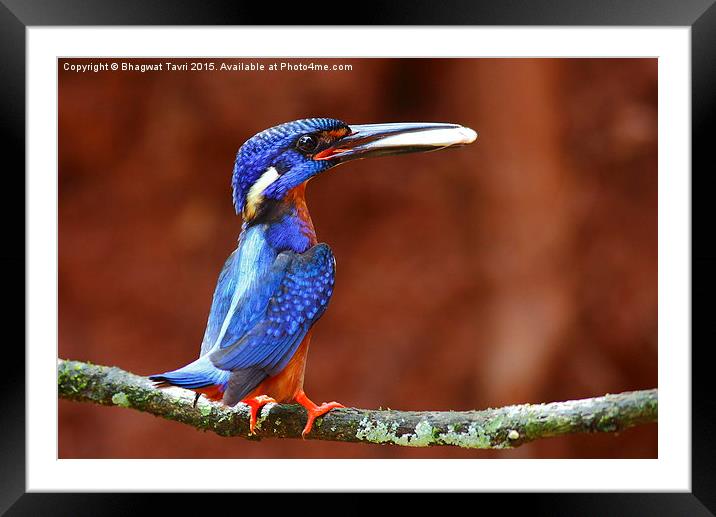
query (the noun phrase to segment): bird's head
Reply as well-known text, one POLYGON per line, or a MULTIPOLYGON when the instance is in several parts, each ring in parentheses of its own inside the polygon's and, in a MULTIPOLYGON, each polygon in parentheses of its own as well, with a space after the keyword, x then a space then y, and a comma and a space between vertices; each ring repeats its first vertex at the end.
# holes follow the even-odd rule
POLYGON ((478 135, 472 130, 455 124, 429 123, 402 123, 349 125, 339 120, 328 118, 311 118, 285 123, 265 130, 250 138, 239 150, 235 161, 232 181, 234 202, 237 212, 242 214, 246 221, 250 221, 263 212, 264 208, 283 200, 295 189, 323 171, 350 160, 368 157, 435 150, 472 143, 478 135))

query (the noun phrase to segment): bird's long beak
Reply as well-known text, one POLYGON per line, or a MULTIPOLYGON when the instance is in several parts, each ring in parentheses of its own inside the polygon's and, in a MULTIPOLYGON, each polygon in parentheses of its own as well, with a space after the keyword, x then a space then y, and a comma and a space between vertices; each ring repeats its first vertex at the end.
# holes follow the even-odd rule
POLYGON ((465 145, 474 142, 477 137, 477 133, 471 129, 456 124, 438 123, 388 123, 380 124, 350 125, 351 133, 338 140, 330 147, 314 155, 314 160, 333 160, 341 162, 362 158, 415 152, 424 152, 465 145))

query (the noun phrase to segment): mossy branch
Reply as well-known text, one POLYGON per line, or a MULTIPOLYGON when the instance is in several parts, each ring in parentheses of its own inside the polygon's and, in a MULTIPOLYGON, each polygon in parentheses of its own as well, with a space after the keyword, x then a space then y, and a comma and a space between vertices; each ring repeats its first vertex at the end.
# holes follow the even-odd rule
MULTIPOLYGON (((657 389, 650 389, 579 400, 541 404, 527 404, 475 411, 431 411, 421 412, 348 408, 334 410, 317 420, 307 439, 388 444, 417 447, 448 445, 468 448, 489 449, 512 448, 538 439, 576 433, 615 432, 637 425, 656 422, 658 410, 657 389)), ((270 438, 300 438, 307 415, 301 406, 269 404, 262 409, 255 435, 249 435, 249 414, 247 406, 240 404, 233 408, 201 399, 194 407, 194 393, 178 388, 158 389, 147 379, 117 368, 59 359, 58 364, 58 388, 60 397, 70 400, 130 408, 228 437, 235 436, 253 439, 270 438)))

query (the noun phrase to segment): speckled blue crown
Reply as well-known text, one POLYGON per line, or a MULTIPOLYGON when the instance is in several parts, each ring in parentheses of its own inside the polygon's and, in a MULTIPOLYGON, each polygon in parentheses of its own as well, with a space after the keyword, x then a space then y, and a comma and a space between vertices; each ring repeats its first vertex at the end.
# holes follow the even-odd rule
MULTIPOLYGON (((267 129, 253 136, 242 145, 237 154, 234 164, 232 180, 233 200, 237 213, 241 212, 244 208, 248 191, 260 176, 271 166, 286 170, 300 161, 307 160, 304 156, 293 150, 297 137, 307 133, 336 129, 347 126, 344 122, 336 119, 326 118, 308 118, 285 123, 267 129)), ((329 164, 317 164, 324 168, 329 164)))

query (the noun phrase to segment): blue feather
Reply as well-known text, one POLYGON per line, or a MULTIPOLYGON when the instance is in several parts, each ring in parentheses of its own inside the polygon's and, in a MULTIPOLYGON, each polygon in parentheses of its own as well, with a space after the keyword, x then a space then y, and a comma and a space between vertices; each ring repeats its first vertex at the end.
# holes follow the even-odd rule
MULTIPOLYGON (((326 244, 318 244, 303 254, 288 252, 280 254, 272 271, 273 281, 266 283, 274 286, 273 292, 261 303, 265 308, 247 332, 241 324, 238 332, 228 332, 219 346, 208 355, 217 368, 228 370, 259 369, 270 375, 276 375, 286 366, 310 328, 321 316, 325 310, 332 293, 335 265, 332 252, 326 244)), ((264 290, 260 295, 267 295, 264 290)))
POLYGON ((212 386, 220 386, 224 387, 228 381, 230 376, 230 372, 218 369, 211 362, 206 355, 179 369, 161 374, 149 376, 149 379, 160 384, 169 384, 189 389, 194 389, 212 386))
POLYGON ((266 277, 276 261, 278 253, 267 241, 264 228, 253 225, 242 232, 237 248, 227 260, 220 274, 215 290, 201 349, 200 355, 204 355, 217 346, 227 332, 244 332, 251 327, 253 317, 264 309, 260 304, 257 308, 254 304, 267 297, 256 296, 256 291, 273 288, 269 285, 265 285, 266 277))

